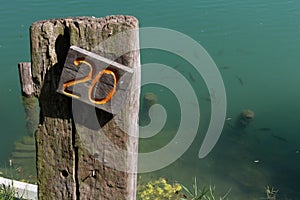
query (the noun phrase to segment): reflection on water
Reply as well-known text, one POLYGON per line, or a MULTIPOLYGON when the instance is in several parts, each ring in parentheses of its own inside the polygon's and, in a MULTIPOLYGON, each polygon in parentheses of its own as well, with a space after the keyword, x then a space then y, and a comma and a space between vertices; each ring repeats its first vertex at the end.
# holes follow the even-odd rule
POLYGON ((39 120, 39 108, 38 99, 35 97, 27 97, 23 96, 22 99, 25 111, 26 116, 25 121, 26 119, 26 127, 29 136, 34 137, 34 134, 38 126, 39 120))
POLYGON ((8 160, 8 162, 4 162, 4 166, 1 166, 0 169, 1 175, 11 178, 19 180, 24 180, 27 182, 36 183, 36 158, 35 143, 34 134, 38 126, 39 114, 38 100, 34 97, 27 97, 23 96, 22 99, 26 115, 25 119, 26 123, 26 134, 20 139, 14 142, 13 149, 8 160))

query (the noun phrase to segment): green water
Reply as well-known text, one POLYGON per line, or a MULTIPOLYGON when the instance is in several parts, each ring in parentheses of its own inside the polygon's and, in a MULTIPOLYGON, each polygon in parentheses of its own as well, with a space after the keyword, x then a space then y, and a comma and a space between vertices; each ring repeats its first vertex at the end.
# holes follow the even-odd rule
MULTIPOLYGON (((0 81, 1 101, 0 124, 1 128, 0 153, 0 166, 7 165, 14 142, 26 135, 25 113, 20 95, 20 88, 17 69, 17 62, 30 61, 29 27, 33 22, 44 19, 72 16, 94 16, 99 17, 115 14, 123 14, 134 15, 139 19, 141 27, 161 27, 173 29, 189 36, 201 44, 209 53, 219 68, 225 85, 227 98, 227 116, 234 118, 226 123, 220 139, 213 151, 205 158, 200 160, 197 155, 204 135, 209 123, 210 103, 207 99, 208 91, 201 77, 197 75, 193 78, 188 75, 194 73, 187 62, 168 54, 155 51, 142 51, 142 63, 154 62, 163 63, 175 68, 189 81, 197 93, 201 111, 200 127, 196 139, 186 153, 173 164, 161 170, 148 174, 144 174, 145 177, 155 177, 164 176, 171 180, 176 180, 191 186, 193 177, 197 176, 200 185, 215 184, 218 193, 223 194, 230 188, 230 199, 259 199, 264 196, 264 186, 269 185, 279 190, 279 199, 300 199, 299 187, 300 183, 300 147, 299 124, 300 104, 299 84, 300 60, 299 54, 300 48, 300 2, 291 0, 287 1, 232 0, 202 1, 156 1, 152 0, 138 1, 123 1, 119 0, 109 1, 52 1, 32 0, 24 1, 19 0, 2 3, 0 9, 0 44, 1 66, 0 81), (255 112, 255 120, 243 131, 236 131, 227 124, 232 123, 241 111, 249 108, 255 112), (259 128, 269 128, 271 131, 260 131, 259 128)), ((159 104, 165 105, 169 116, 165 130, 169 135, 160 134, 149 140, 141 140, 140 151, 150 151, 163 145, 175 134, 178 122, 178 103, 167 89, 155 85, 142 87, 143 92, 154 92, 158 97, 159 104)))

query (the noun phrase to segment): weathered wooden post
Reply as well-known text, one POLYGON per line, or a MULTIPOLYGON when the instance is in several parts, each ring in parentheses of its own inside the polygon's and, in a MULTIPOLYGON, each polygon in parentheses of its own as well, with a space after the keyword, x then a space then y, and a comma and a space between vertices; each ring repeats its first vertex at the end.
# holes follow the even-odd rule
POLYGON ((10 159, 10 166, 13 166, 17 169, 15 173, 18 173, 23 177, 32 182, 36 180, 36 172, 35 168, 36 152, 34 134, 38 126, 39 116, 39 110, 38 99, 34 96, 35 92, 34 84, 32 79, 31 66, 31 62, 22 62, 18 63, 19 77, 21 89, 23 106, 24 106, 26 119, 26 126, 27 134, 20 140, 15 142, 13 151, 12 151, 10 159))
MULTIPOLYGON (((138 141, 138 122, 140 71, 140 66, 138 32, 138 22, 136 18, 129 16, 109 16, 104 18, 82 17, 49 20, 36 22, 30 28, 31 42, 32 74, 41 110, 39 127, 36 133, 37 153, 37 164, 39 195, 39 199, 107 199, 111 200, 126 199, 135 200, 138 141), (71 45, 78 47, 122 64, 132 71, 122 105, 117 112, 109 112, 77 100, 70 95, 59 94, 60 86, 66 89, 72 88, 70 79, 61 85, 61 78, 68 51, 71 45), (93 119, 90 113, 95 114, 97 119, 93 119), (114 149, 121 150, 118 154, 114 149)), ((97 85, 94 72, 87 84, 97 85)), ((115 80, 117 85, 120 79, 116 76, 115 80)), ((86 64, 83 58, 81 65, 86 64)), ((72 94, 68 89, 67 94, 72 94)), ((102 81, 101 76, 97 79, 102 81)), ((107 78, 111 80, 108 73, 107 78)), ((120 89, 118 85, 115 90, 120 89)), ((110 70, 115 73, 114 69, 110 70)))
POLYGON ((22 62, 18 64, 19 77, 20 81, 22 96, 26 96, 29 97, 33 95, 34 95, 35 91, 34 89, 34 85, 32 79, 31 67, 31 63, 29 62, 22 62))
POLYGON ((20 62, 22 63, 18 63, 18 67, 20 83, 22 95, 23 104, 25 109, 26 117, 26 123, 28 134, 31 136, 33 136, 36 129, 37 129, 38 119, 38 102, 36 98, 35 96, 34 98, 35 90, 34 84, 32 79, 31 64, 30 62, 20 62))
POLYGON ((152 106, 157 103, 157 97, 154 93, 150 92, 148 92, 143 96, 142 101, 140 113, 140 119, 139 121, 140 125, 144 125, 149 123, 151 120, 149 116, 149 111, 151 107, 152 106))

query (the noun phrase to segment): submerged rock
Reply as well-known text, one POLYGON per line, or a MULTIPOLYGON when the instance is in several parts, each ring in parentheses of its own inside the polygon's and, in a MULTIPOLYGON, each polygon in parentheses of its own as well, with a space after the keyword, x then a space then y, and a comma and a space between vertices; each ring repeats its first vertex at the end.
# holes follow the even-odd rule
POLYGON ((158 98, 157 97, 154 93, 150 92, 147 92, 143 97, 140 113, 140 125, 142 125, 142 126, 147 124, 151 121, 149 117, 149 111, 151 107, 152 106, 157 103, 158 98))
POLYGON ((238 122, 239 126, 244 127, 244 128, 249 125, 249 123, 253 121, 254 117, 254 112, 252 110, 248 109, 244 110, 243 110, 240 115, 239 118, 238 122))

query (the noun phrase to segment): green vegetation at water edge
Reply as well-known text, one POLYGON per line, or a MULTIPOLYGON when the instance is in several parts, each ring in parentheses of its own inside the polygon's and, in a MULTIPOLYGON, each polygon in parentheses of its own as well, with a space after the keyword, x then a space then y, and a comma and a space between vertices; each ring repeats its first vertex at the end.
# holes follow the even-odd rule
POLYGON ((150 181, 144 184, 139 184, 137 191, 137 199, 140 200, 225 200, 229 194, 230 190, 223 196, 219 197, 215 194, 215 188, 216 187, 212 186, 200 188, 199 187, 195 176, 193 185, 193 189, 191 190, 183 184, 177 183, 169 184, 165 178, 159 178, 158 180, 150 181))

